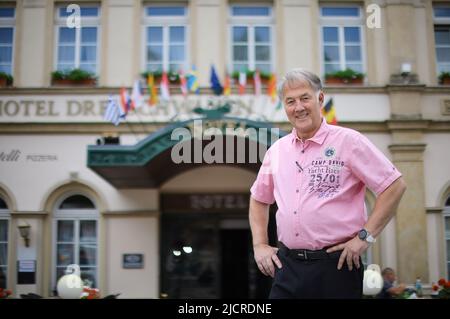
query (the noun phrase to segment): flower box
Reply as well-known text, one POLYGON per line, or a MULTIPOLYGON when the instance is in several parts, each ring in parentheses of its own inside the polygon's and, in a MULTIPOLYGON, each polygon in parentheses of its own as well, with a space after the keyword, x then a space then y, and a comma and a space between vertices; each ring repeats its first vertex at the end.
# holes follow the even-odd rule
POLYGON ((355 85, 359 85, 363 84, 363 78, 353 78, 347 79, 349 78, 332 77, 328 77, 325 79, 325 83, 327 84, 336 85, 348 85, 346 84, 355 85))
MULTIPOLYGON (((249 86, 254 86, 254 75, 255 71, 247 70, 246 72, 245 70, 246 76, 246 85, 249 86)), ((260 72, 261 85, 267 86, 269 82, 271 75, 270 73, 262 72, 260 72)), ((235 70, 232 74, 232 79, 234 79, 234 83, 239 86, 239 78, 240 72, 236 71, 235 70)))
POLYGON ((338 71, 331 73, 329 73, 325 74, 325 82, 326 84, 337 85, 359 85, 363 84, 364 78, 364 74, 355 71, 351 69, 345 69, 347 70, 338 71))
POLYGON ((95 86, 97 81, 96 76, 90 72, 79 69, 75 69, 68 71, 56 71, 52 72, 52 85, 59 86, 95 86))
MULTIPOLYGON (((169 85, 178 85, 181 83, 179 74, 176 72, 170 71, 172 72, 168 72, 168 75, 169 85)), ((152 72, 154 79, 154 83, 159 86, 161 82, 162 78, 162 72, 160 71, 154 71, 156 72, 152 72)), ((148 77, 151 72, 146 71, 140 74, 145 81, 146 84, 147 82, 148 77)))
POLYGON ((6 73, 2 72, 0 72, 0 86, 1 88, 11 86, 13 82, 13 77, 10 75, 6 73))
POLYGON ((56 80, 52 80, 52 85, 57 86, 95 86, 96 84, 96 79, 88 79, 78 80, 62 79, 58 79, 56 80))
POLYGON ((450 72, 442 72, 439 76, 439 83, 443 85, 450 85, 450 72))

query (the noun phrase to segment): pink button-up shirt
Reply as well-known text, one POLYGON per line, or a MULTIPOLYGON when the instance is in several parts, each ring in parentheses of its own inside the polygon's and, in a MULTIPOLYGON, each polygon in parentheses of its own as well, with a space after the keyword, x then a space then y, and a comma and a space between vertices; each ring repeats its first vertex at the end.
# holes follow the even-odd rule
POLYGON ((276 218, 278 239, 291 249, 307 249, 316 250, 349 240, 363 227, 367 219, 364 199, 366 186, 378 195, 402 175, 394 166, 365 136, 351 129, 330 125, 323 119, 321 126, 313 137, 304 141, 298 138, 295 129, 288 135, 275 142, 266 153, 256 180, 251 188, 251 196, 257 201, 268 204, 278 203, 276 218))

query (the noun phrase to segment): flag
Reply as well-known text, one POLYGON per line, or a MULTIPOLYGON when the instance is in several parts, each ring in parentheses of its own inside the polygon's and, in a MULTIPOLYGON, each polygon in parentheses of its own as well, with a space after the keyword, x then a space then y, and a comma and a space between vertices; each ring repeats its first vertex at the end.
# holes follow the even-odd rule
POLYGON ((120 96, 122 108, 125 114, 128 114, 132 107, 131 103, 131 99, 129 95, 128 90, 123 87, 121 89, 120 96))
POLYGON ((136 80, 134 84, 131 97, 132 101, 133 108, 140 108, 142 105, 143 101, 141 90, 140 80, 136 80))
POLYGON ((272 73, 269 80, 268 87, 268 94, 271 98, 272 102, 276 102, 275 101, 277 97, 276 88, 276 78, 275 74, 272 73))
POLYGON ((259 70, 256 70, 253 75, 254 81, 255 95, 257 96, 261 95, 261 81, 260 74, 259 70))
POLYGON ((148 76, 147 81, 149 96, 149 105, 152 106, 157 104, 158 102, 158 98, 156 86, 155 86, 153 73, 149 73, 148 76))
POLYGON ((242 72, 240 72, 239 75, 239 94, 241 95, 245 93, 246 82, 247 78, 246 73, 242 72))
POLYGON ((215 69, 213 65, 211 65, 210 78, 211 89, 212 89, 215 95, 221 95, 223 92, 223 88, 216 73, 215 69))
POLYGON ((230 76, 227 71, 225 77, 224 84, 223 93, 225 96, 229 96, 231 93, 231 80, 230 76))
POLYGON ((186 97, 188 93, 187 83, 186 78, 184 74, 183 70, 179 70, 180 88, 183 96, 186 97))
POLYGON ((322 109, 322 113, 326 120, 328 124, 337 125, 337 120, 335 112, 335 109, 332 97, 325 105, 322 109))
POLYGON ((104 119, 111 122, 116 126, 121 122, 121 120, 125 118, 125 113, 122 109, 118 104, 116 100, 111 97, 113 96, 109 96, 108 103, 104 116, 104 119))
POLYGON ((187 77, 187 86, 189 91, 194 93, 199 94, 199 87, 196 69, 195 66, 193 66, 187 77))
POLYGON ((169 100, 170 98, 169 86, 169 82, 168 77, 166 72, 165 71, 162 73, 162 77, 160 85, 160 91, 161 99, 164 100, 169 100))

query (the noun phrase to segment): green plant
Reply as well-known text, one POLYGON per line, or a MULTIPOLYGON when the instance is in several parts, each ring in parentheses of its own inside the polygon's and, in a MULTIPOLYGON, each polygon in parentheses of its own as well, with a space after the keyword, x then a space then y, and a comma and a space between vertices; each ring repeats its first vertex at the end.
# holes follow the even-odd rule
POLYGON ((450 299, 450 281, 446 281, 444 278, 441 278, 438 282, 438 286, 432 288, 433 290, 438 292, 437 294, 437 298, 442 299, 450 299))
POLYGON ((76 69, 61 71, 58 70, 51 73, 52 79, 53 80, 68 80, 77 82, 78 81, 91 80, 95 80, 96 78, 95 74, 92 73, 81 69, 76 68, 76 69))
POLYGON ((68 79, 74 81, 79 81, 91 79, 95 79, 96 78, 94 74, 90 72, 84 70, 78 69, 72 69, 68 74, 68 79))
MULTIPOLYGON (((271 76, 271 73, 267 72, 261 72, 260 70, 260 78, 265 80, 269 80, 271 76)), ((246 77, 252 79, 254 75, 255 71, 251 70, 247 70, 243 72, 246 73, 246 77)), ((238 71, 233 71, 231 77, 234 79, 238 79, 239 77, 240 72, 238 71)))
MULTIPOLYGON (((167 72, 169 82, 174 83, 178 83, 180 79, 179 73, 175 71, 171 71, 167 72)), ((145 79, 147 79, 150 74, 154 74, 153 75, 155 79, 160 79, 162 76, 162 71, 158 71, 154 71, 153 72, 147 71, 141 73, 141 76, 145 79)))
POLYGON ((0 78, 2 79, 6 79, 6 83, 7 85, 11 85, 13 82, 13 77, 11 75, 4 72, 0 72, 0 78))
POLYGON ((348 80, 360 79, 364 78, 364 74, 362 73, 357 72, 349 68, 347 68, 347 69, 329 73, 326 73, 325 76, 326 79, 331 78, 339 78, 344 80, 348 80))
POLYGON ((443 83, 445 79, 450 79, 450 72, 441 72, 439 75, 438 80, 439 78, 439 83, 443 83))
POLYGON ((51 74, 52 80, 62 80, 66 78, 65 72, 61 71, 53 71, 51 74))

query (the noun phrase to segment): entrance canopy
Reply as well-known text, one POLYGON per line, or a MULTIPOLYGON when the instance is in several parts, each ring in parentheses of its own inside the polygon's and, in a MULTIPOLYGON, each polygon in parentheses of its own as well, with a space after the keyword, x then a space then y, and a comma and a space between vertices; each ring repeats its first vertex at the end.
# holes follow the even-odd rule
POLYGON ((193 119, 167 126, 151 134, 143 140, 134 145, 88 145, 88 166, 110 183, 117 188, 151 188, 158 187, 167 180, 185 171, 204 165, 232 165, 256 172, 261 164, 265 151, 279 138, 287 133, 273 127, 270 123, 223 116, 208 116, 204 118, 193 119))

